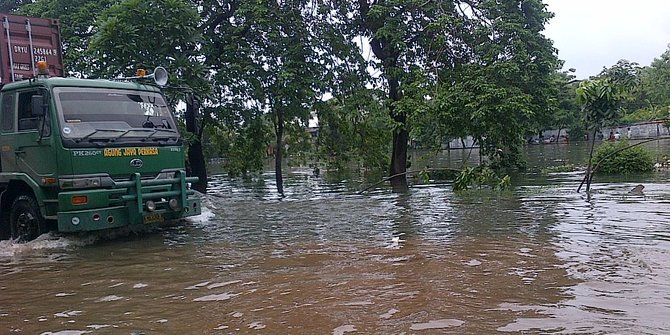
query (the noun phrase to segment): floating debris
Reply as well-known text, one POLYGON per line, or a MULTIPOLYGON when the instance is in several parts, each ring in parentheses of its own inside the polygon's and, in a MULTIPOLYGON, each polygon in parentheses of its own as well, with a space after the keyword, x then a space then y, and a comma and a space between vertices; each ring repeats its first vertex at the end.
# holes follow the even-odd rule
POLYGON ((643 195, 643 191, 645 187, 644 185, 640 184, 639 184, 633 188, 629 192, 629 194, 638 195, 643 195))

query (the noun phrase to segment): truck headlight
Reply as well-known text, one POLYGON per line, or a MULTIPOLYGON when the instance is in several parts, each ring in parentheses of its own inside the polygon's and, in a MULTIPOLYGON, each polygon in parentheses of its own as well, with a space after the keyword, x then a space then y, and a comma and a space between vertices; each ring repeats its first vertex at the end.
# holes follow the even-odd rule
POLYGON ((66 178, 68 179, 63 178, 59 179, 59 184, 61 189, 73 189, 92 188, 101 187, 101 177, 84 177, 82 178, 66 178))

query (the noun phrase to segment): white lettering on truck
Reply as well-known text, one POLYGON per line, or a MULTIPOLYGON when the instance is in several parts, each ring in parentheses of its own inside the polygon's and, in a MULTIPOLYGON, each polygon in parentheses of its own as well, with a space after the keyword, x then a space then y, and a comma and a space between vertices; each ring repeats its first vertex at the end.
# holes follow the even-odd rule
POLYGON ((86 156, 98 156, 102 154, 102 150, 76 150, 72 151, 73 156, 77 157, 86 156))

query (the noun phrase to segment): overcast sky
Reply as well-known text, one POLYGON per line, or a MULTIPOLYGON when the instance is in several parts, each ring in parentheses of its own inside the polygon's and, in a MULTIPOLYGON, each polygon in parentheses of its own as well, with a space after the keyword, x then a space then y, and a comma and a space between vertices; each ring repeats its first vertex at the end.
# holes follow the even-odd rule
POLYGON ((610 67, 622 58, 646 66, 668 49, 670 42, 670 0, 543 0, 555 15, 545 30, 545 35, 554 41, 554 45, 559 51, 559 58, 565 61, 565 69, 575 68, 578 80, 600 73, 603 66, 610 67))

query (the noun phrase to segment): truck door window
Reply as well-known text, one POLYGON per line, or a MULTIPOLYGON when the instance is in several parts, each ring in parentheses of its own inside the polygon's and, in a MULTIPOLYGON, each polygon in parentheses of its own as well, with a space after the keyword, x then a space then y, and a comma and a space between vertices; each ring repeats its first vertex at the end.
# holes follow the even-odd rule
POLYGON ((4 94, 2 101, 2 131, 12 131, 14 127, 14 94, 4 94))
POLYGON ((38 117, 32 114, 31 97, 40 93, 37 91, 19 92, 18 107, 18 131, 31 130, 38 130, 38 117))
POLYGON ((33 90, 29 91, 21 92, 18 95, 17 113, 18 121, 18 131, 43 130, 42 137, 50 135, 50 126, 49 115, 48 113, 41 117, 33 113, 32 108, 32 97, 35 95, 41 95, 45 93, 38 90, 33 90))

